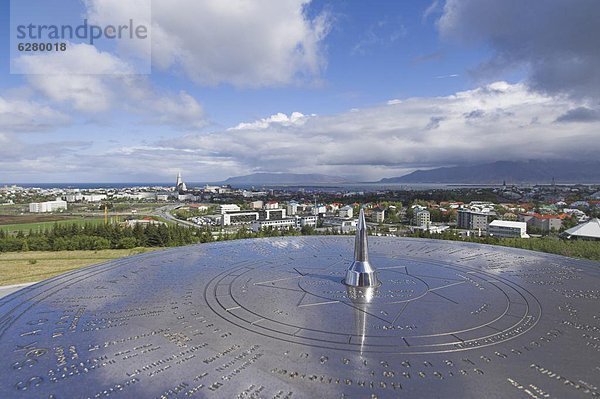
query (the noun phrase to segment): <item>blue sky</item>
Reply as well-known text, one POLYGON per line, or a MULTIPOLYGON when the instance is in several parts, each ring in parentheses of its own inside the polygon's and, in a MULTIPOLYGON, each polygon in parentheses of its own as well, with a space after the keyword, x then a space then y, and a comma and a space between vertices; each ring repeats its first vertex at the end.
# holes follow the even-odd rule
POLYGON ((0 0, 0 51, 7 55, 0 64, 0 182, 95 182, 170 181, 179 169, 190 181, 212 181, 255 172, 323 173, 365 180, 402 175, 416 169, 501 160, 595 158, 598 150, 600 74, 596 21, 600 14, 599 3, 589 0, 529 2, 481 0, 392 1, 270 0, 259 1, 129 0, 53 0, 54 12, 43 11, 38 1, 16 0, 12 14, 49 24, 86 19, 102 27, 133 18, 151 26, 151 41, 127 43, 121 47, 70 42, 66 53, 18 53, 11 44, 9 0, 0 0), (148 54, 142 44, 151 44, 151 74, 137 74, 132 59, 148 54), (10 53, 25 74, 10 74, 10 53), (142 11, 151 8, 151 21, 142 11))

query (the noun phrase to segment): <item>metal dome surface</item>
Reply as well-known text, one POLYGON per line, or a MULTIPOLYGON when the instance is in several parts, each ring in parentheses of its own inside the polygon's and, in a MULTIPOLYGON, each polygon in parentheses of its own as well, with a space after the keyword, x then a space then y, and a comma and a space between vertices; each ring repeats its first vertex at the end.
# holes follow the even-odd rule
POLYGON ((377 266, 378 287, 357 287, 344 284, 347 269, 353 264, 353 237, 313 236, 230 241, 176 248, 118 260, 72 272, 31 286, 0 300, 0 398, 314 398, 318 397, 387 398, 404 397, 491 398, 600 397, 600 264, 594 262, 502 247, 423 239, 369 237, 369 261, 377 266))

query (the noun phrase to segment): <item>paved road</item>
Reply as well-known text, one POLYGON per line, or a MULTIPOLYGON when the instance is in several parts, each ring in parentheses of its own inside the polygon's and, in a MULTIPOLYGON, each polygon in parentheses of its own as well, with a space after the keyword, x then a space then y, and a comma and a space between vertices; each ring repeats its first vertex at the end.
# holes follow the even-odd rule
POLYGON ((194 223, 178 219, 174 217, 170 212, 184 205, 180 204, 170 205, 156 209, 154 215, 161 217, 169 221, 183 226, 197 228, 201 226, 194 223))

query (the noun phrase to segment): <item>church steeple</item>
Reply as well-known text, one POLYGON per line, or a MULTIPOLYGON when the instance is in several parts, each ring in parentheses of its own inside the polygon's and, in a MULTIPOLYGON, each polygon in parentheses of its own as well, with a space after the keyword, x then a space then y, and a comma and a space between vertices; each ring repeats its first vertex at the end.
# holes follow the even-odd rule
POLYGON ((186 185, 183 181, 181 176, 181 172, 178 172, 177 178, 176 181, 176 185, 175 189, 181 194, 188 190, 187 189, 186 185))

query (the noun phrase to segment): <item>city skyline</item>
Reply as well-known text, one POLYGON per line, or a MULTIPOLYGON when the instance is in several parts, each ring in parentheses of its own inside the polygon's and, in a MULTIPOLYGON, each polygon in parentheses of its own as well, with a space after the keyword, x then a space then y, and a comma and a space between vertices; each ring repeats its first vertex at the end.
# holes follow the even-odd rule
MULTIPOLYGON (((304 1, 236 2, 152 1, 152 34, 152 74, 133 75, 125 53, 140 50, 135 48, 113 50, 75 42, 65 54, 51 53, 28 54, 22 61, 26 74, 11 74, 8 60, 0 65, 0 181, 5 182, 67 182, 170 181, 181 170, 190 181, 214 181, 259 172, 318 173, 365 181, 404 175, 416 169, 511 160, 545 159, 595 160, 600 149, 600 57, 597 50, 599 4, 591 0, 534 2, 526 5, 515 1, 458 1, 376 2, 368 8, 363 2, 304 1), (91 74, 55 74, 51 68, 74 64, 91 74)), ((129 2, 89 0, 74 8, 55 10, 100 23, 129 19, 148 1, 140 0, 129 2)), ((11 44, 9 0, 0 0, 0 48, 8 56, 11 44)), ((32 18, 43 18, 31 7, 32 18)))

